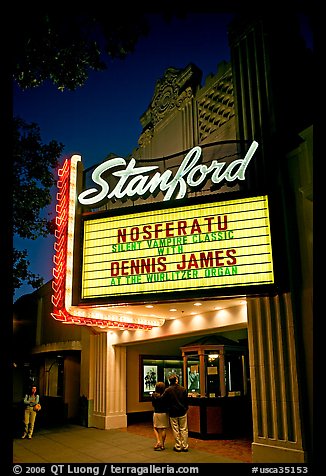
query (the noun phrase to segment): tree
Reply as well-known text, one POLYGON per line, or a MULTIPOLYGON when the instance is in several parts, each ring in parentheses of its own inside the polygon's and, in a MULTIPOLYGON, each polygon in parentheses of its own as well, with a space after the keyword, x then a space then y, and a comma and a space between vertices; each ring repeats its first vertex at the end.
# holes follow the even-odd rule
MULTIPOLYGON (((12 232, 22 238, 35 240, 39 237, 45 237, 54 232, 53 221, 48 217, 42 217, 41 213, 51 202, 51 188, 55 183, 54 169, 58 166, 58 162, 64 146, 54 140, 47 144, 42 144, 39 126, 35 123, 29 124, 19 118, 13 118, 13 192, 12 215, 12 232)), ((26 250, 20 251, 13 249, 13 285, 14 289, 20 288, 24 281, 36 288, 43 284, 43 278, 28 271, 29 263, 26 250)))
POLYGON ((63 15, 59 8, 52 10, 43 10, 39 5, 35 11, 29 7, 19 16, 18 34, 15 38, 15 46, 14 55, 15 59, 13 75, 15 80, 22 89, 40 86, 46 80, 50 80, 60 90, 68 89, 73 90, 83 85, 87 79, 90 70, 100 71, 106 69, 107 65, 104 59, 113 58, 124 59, 128 53, 133 51, 140 36, 147 34, 149 28, 145 15, 140 12, 127 13, 94 11, 90 10, 85 11, 81 8, 70 13, 66 12, 63 15))

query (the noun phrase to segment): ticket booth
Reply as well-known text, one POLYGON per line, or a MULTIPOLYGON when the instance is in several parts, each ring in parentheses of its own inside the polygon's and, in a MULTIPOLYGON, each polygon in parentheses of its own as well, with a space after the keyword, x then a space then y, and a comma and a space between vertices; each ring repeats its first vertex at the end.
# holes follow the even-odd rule
POLYGON ((183 369, 185 385, 188 390, 188 427, 190 436, 205 439, 222 437, 220 438, 239 436, 245 433, 250 425, 248 417, 251 413, 251 407, 248 388, 249 382, 248 378, 247 347, 225 338, 217 336, 211 336, 182 347, 183 369))

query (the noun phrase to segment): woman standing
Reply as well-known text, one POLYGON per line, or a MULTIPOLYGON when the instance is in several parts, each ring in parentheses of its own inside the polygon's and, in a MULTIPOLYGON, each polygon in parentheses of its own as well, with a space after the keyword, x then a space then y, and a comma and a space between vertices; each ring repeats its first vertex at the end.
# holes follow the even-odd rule
POLYGON ((156 443, 154 447, 154 451, 160 451, 165 449, 166 430, 169 426, 169 418, 166 407, 163 400, 162 395, 165 389, 165 385, 164 382, 157 382, 156 385, 155 390, 152 395, 152 405, 154 409, 153 418, 153 425, 154 433, 156 437, 156 443))
POLYGON ((25 429, 22 438, 26 437, 30 439, 32 438, 34 428, 35 420, 37 412, 34 410, 35 405, 39 404, 39 396, 40 395, 36 394, 37 388, 36 386, 32 386, 29 394, 26 394, 24 400, 25 407, 24 418, 25 429))

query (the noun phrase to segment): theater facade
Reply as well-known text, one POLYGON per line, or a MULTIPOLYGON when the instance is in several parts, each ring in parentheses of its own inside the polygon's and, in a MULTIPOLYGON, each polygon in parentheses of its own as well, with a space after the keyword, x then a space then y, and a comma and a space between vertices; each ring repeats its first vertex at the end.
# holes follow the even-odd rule
POLYGON ((85 425, 105 429, 126 427, 130 422, 148 417, 152 410, 150 396, 157 380, 166 381, 170 373, 177 372, 189 395, 189 432, 199 438, 226 438, 244 434, 252 438, 253 462, 307 462, 311 451, 312 391, 312 264, 312 124, 293 116, 292 129, 295 140, 289 141, 280 118, 275 88, 280 66, 268 48, 275 31, 265 18, 230 26, 231 63, 221 62, 215 75, 209 76, 201 87, 201 72, 193 63, 182 69, 169 68, 157 82, 150 105, 141 118, 142 130, 136 149, 127 157, 108 156, 103 162, 85 170, 81 155, 66 158, 59 171, 53 281, 39 295, 37 341, 33 352, 43 360, 40 382, 46 396, 56 392, 60 379, 67 416, 76 415, 81 397, 85 403, 85 425))

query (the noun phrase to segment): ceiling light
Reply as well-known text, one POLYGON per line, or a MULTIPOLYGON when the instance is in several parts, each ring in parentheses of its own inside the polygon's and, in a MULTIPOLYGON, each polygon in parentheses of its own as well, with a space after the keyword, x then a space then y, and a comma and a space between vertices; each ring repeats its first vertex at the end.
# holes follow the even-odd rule
POLYGON ((144 307, 148 308, 152 308, 155 306, 151 305, 147 305, 144 307))
POLYGON ((171 312, 176 312, 177 310, 178 309, 172 308, 168 310, 171 312))
POLYGON ((194 306, 200 306, 203 304, 199 302, 196 303, 194 303, 194 306))

